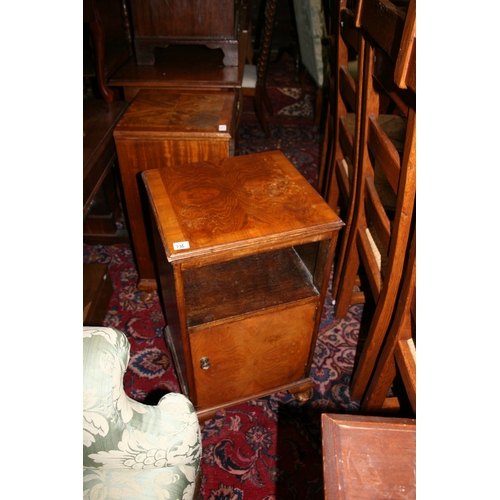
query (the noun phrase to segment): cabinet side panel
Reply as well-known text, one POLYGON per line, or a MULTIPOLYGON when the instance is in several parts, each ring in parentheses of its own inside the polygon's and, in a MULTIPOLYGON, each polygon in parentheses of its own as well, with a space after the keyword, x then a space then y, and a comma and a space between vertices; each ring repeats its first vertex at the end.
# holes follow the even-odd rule
POLYGON ((190 334, 194 376, 198 399, 198 409, 224 403, 240 397, 244 397, 307 377, 306 368, 317 308, 317 301, 298 305, 290 304, 290 308, 279 310, 272 309, 263 314, 247 317, 241 320, 207 328, 190 334))
POLYGON ((189 398, 193 397, 189 390, 186 362, 184 354, 178 304, 177 304, 173 266, 167 260, 157 227, 153 221, 154 250, 157 275, 159 278, 159 295, 163 311, 167 325, 165 332, 165 339, 173 357, 177 374, 182 392, 189 398))

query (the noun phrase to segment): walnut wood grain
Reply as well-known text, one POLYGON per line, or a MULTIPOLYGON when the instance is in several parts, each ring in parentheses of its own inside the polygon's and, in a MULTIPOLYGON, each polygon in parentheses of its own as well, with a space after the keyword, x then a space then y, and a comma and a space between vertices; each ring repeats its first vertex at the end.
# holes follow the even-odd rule
POLYGON ((234 323, 227 323, 213 327, 209 323, 204 330, 199 330, 190 334, 195 381, 197 389, 197 402, 200 407, 215 405, 233 399, 252 395, 271 387, 277 387, 285 383, 303 379, 306 375, 307 362, 312 336, 317 305, 315 300, 293 308, 271 311, 267 314, 259 314, 246 316, 234 323), (207 357, 210 367, 204 370, 199 362, 203 358, 207 357))
POLYGON ((261 250, 289 246, 301 238, 316 235, 322 240, 328 232, 338 230, 343 224, 339 217, 332 211, 320 196, 280 151, 274 151, 230 158, 216 162, 201 162, 188 166, 192 175, 187 176, 183 173, 186 166, 168 167, 155 171, 148 171, 143 174, 151 200, 151 189, 157 194, 153 207, 157 219, 160 223, 160 231, 169 261, 184 261, 204 254, 229 253, 251 247, 254 254, 257 247, 261 250), (189 242, 189 249, 174 250, 174 242, 189 242))

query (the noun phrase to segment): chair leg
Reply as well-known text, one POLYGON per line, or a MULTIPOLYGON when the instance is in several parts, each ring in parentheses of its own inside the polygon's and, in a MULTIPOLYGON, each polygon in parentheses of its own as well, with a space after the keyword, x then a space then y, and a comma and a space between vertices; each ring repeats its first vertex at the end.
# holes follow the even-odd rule
POLYGON ((260 97, 264 103, 270 115, 273 116, 274 114, 273 107, 268 94, 265 86, 262 86, 258 92, 259 94, 260 92, 260 97))
POLYGON ((263 101, 266 102, 265 98, 262 96, 266 95, 259 86, 257 87, 256 92, 254 99, 254 103, 256 114, 263 129, 267 138, 271 137, 270 136, 270 131, 268 123, 264 113, 263 106, 263 101))
POLYGON ((317 89, 316 100, 315 119, 314 124, 315 126, 319 126, 321 121, 322 110, 323 104, 323 88, 319 87, 317 89))
POLYGON ((347 314, 350 305, 357 273, 358 271, 360 261, 356 241, 356 235, 353 235, 352 241, 348 242, 348 246, 343 268, 337 271, 342 273, 340 278, 339 287, 335 304, 335 316, 337 319, 344 318, 347 314))

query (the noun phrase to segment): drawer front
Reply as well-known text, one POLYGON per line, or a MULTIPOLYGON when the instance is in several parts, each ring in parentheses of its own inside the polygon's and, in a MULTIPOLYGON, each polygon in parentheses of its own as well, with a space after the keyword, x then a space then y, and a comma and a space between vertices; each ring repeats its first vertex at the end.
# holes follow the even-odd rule
POLYGON ((229 402, 236 398, 245 397, 289 383, 300 380, 309 375, 306 371, 306 365, 311 346, 317 302, 314 301, 279 310, 271 309, 266 313, 247 317, 243 319, 195 331, 190 336, 198 409, 229 402))

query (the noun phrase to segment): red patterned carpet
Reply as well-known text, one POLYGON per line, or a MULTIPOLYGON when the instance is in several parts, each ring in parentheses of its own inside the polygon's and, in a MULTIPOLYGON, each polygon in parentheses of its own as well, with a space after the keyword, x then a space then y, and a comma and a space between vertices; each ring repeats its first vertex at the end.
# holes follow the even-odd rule
MULTIPOLYGON (((362 306, 352 306, 347 317, 339 322, 332 314, 331 300, 326 299, 313 364, 314 394, 310 401, 301 404, 288 393, 279 393, 230 408, 208 421, 203 431, 203 474, 202 496, 206 500, 306 500, 323 498, 323 483, 320 416, 325 412, 356 412, 358 403, 350 401, 348 389, 358 337, 362 306)), ((144 303, 137 288, 137 274, 131 249, 128 244, 108 246, 83 244, 83 263, 99 262, 108 264, 114 289, 104 325, 118 328, 125 332, 131 344, 131 358, 125 378, 125 390, 134 399, 152 404, 166 391, 180 391, 171 356, 166 346, 162 331, 165 324, 157 295, 148 303, 144 303)), ((293 61, 285 55, 284 60, 270 69, 269 90, 275 113, 270 119, 271 138, 267 140, 253 112, 251 99, 245 101, 240 133, 240 154, 280 148, 312 185, 316 185, 320 138, 313 124, 311 95, 301 102, 297 83, 293 76, 293 61)))

